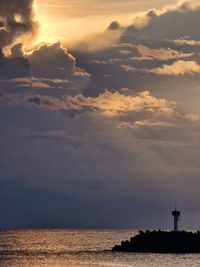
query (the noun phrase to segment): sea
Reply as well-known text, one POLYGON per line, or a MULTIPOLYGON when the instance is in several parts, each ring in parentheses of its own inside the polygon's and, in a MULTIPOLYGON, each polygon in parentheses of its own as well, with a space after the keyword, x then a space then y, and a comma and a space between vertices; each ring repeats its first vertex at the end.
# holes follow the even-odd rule
POLYGON ((0 267, 38 267, 42 266, 46 267, 50 266, 57 267, 124 267, 166 267, 170 266, 183 267, 189 267, 200 266, 200 254, 163 254, 115 253, 110 250, 115 245, 137 234, 137 231, 133 230, 12 230, 6 231, 0 231, 0 267))

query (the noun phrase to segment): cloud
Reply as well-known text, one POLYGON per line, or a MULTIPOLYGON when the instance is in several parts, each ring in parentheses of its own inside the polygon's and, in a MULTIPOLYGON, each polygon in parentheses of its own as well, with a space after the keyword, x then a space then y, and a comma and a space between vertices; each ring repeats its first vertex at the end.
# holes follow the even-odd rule
POLYGON ((0 3, 0 49, 1 49, 9 45, 12 45, 15 40, 18 39, 25 34, 29 34, 32 36, 36 34, 38 30, 38 24, 34 18, 33 4, 33 0, 28 0, 24 1, 18 0, 11 0, 9 1, 5 0, 1 0, 0 3))
POLYGON ((110 23, 112 24, 109 25, 108 30, 109 30, 113 31, 114 29, 114 31, 120 29, 121 27, 119 22, 118 21, 114 21, 110 23))
POLYGON ((59 42, 54 44, 45 44, 35 49, 27 55, 22 50, 22 44, 14 45, 11 49, 11 53, 8 57, 2 53, 0 56, 0 70, 1 90, 8 92, 16 92, 17 88, 19 93, 21 87, 21 92, 30 94, 30 89, 43 89, 43 95, 46 88, 46 94, 62 94, 67 93, 70 95, 82 93, 90 80, 90 74, 82 68, 77 67, 76 60, 59 42), (28 88, 26 93, 23 88, 28 88), (52 89, 52 92, 49 90, 52 89))
POLYGON ((32 87, 34 88, 47 89, 51 88, 50 85, 47 84, 47 83, 40 81, 34 81, 36 82, 32 82, 32 87))
MULTIPOLYGON (((110 43, 102 48, 96 50, 82 49, 85 46, 72 46, 69 50, 75 57, 78 65, 91 74, 91 80, 84 93, 89 96, 96 96, 101 93, 105 88, 110 91, 119 90, 123 87, 129 88, 136 91, 140 91, 146 88, 153 93, 154 89, 165 97, 179 98, 179 102, 183 100, 183 95, 178 95, 179 88, 183 89, 185 94, 191 84, 195 89, 200 81, 200 76, 198 76, 198 65, 200 49, 199 46, 190 46, 186 45, 182 46, 177 45, 173 40, 185 39, 192 40, 200 40, 200 36, 196 26, 200 21, 200 9, 199 5, 193 5, 191 0, 190 5, 184 2, 165 8, 161 11, 157 10, 150 10, 140 15, 139 13, 140 20, 144 19, 146 21, 138 27, 133 23, 128 26, 121 26, 121 33, 116 42, 110 43), (152 73, 163 73, 163 69, 166 64, 167 69, 174 69, 169 82, 169 75, 152 75, 152 73), (186 67, 181 66, 181 61, 186 61, 186 67), (185 74, 187 74, 187 80, 183 81, 185 74), (175 93, 170 89, 176 87, 175 93), (175 68, 179 68, 175 76, 175 68), (191 74, 196 74, 194 79, 191 74), (168 82, 171 84, 169 89, 168 82)), ((94 44, 101 43, 101 37, 96 34, 94 44)))
POLYGON ((24 53, 22 49, 23 48, 23 44, 20 43, 15 45, 11 48, 11 56, 14 57, 23 57, 24 55, 24 53))
MULTIPOLYGON (((148 19, 148 23, 142 27, 138 29, 133 28, 132 31, 141 35, 148 36, 152 42, 159 42, 160 40, 171 39, 175 39, 186 36, 189 36, 194 39, 199 39, 200 35, 198 30, 195 26, 199 20, 200 6, 191 4, 193 1, 189 2, 185 1, 179 4, 169 8, 164 9, 161 13, 155 10, 151 10, 145 15, 148 19)), ((128 29, 131 30, 131 28, 128 29)))
POLYGON ((136 68, 131 66, 127 64, 123 64, 121 65, 120 65, 122 69, 123 69, 127 72, 134 72, 138 70, 136 68))
POLYGON ((141 56, 139 57, 133 57, 132 60, 152 60, 167 61, 171 59, 186 58, 190 57, 194 54, 192 53, 184 53, 168 48, 156 48, 158 49, 153 48, 153 49, 143 45, 138 45, 136 47, 138 51, 141 56))
MULTIPOLYGON (((102 213, 107 216, 103 221, 105 225, 118 226, 129 226, 129 218, 134 219, 130 211, 136 206, 140 205, 145 209, 134 224, 141 226, 146 218, 146 212, 153 207, 162 211, 162 207, 169 207, 171 198, 178 195, 182 203, 188 203, 192 195, 192 200, 198 199, 199 151, 198 146, 199 140, 198 127, 195 129, 193 124, 183 121, 180 129, 180 118, 174 121, 175 127, 164 125, 156 126, 152 116, 148 113, 145 120, 138 112, 135 120, 127 120, 136 127, 121 127, 116 122, 116 117, 105 117, 102 113, 97 111, 81 113, 72 119, 68 118, 64 113, 54 112, 50 110, 33 108, 29 106, 10 106, 4 107, 0 105, 0 119, 3 129, 0 133, 0 139, 5 141, 0 143, 1 152, 0 157, 0 175, 1 191, 0 198, 5 204, 0 208, 4 211, 8 209, 13 212, 3 218, 2 224, 6 226, 15 224, 24 225, 30 223, 35 225, 32 220, 26 219, 27 211, 33 216, 39 225, 43 222, 46 227, 55 225, 54 217, 57 209, 70 212, 72 221, 68 221, 64 215, 57 220, 67 226, 92 224, 102 226, 101 215, 97 218, 92 217, 94 210, 102 212, 102 203, 106 205, 112 203, 112 207, 102 213), (14 221, 10 219, 17 208, 21 215, 15 217, 14 221), (122 216, 119 208, 123 210, 123 220, 119 221, 116 219, 122 216), (190 195, 186 201, 184 196, 189 191, 190 195), (85 214, 93 219, 85 221, 85 214), (38 198, 43 200, 42 205, 38 205, 38 198), (142 126, 139 121, 146 122, 142 126), (11 210, 14 202, 15 209, 11 210), (50 200, 53 206, 49 207, 50 200), (6 109, 8 114, 5 119, 6 109), (75 203, 72 209, 71 203, 75 203), (48 215, 48 220, 44 219, 48 215), (50 192, 54 192, 53 196, 50 192)), ((104 106, 105 96, 100 102, 101 110, 105 110, 104 106)), ((157 116, 158 124, 161 124, 161 116, 157 116)), ((160 223, 167 226, 166 221, 161 219, 160 223)), ((148 224, 154 225, 154 218, 148 224)), ((123 103, 129 101, 125 97, 123 103)), ((141 214, 136 209, 135 214, 141 214)), ((177 117, 173 114, 170 118, 177 117)), ((122 117, 120 121, 125 121, 122 117)))
POLYGON ((171 127, 176 127, 176 125, 175 125, 171 122, 160 121, 144 120, 142 121, 136 121, 134 124, 134 126, 138 126, 142 127, 140 126, 149 127, 159 127, 157 128, 164 127, 168 128, 171 127))
POLYGON ((2 53, 0 53, 0 80, 5 79, 10 79, 20 77, 26 77, 30 76, 30 64, 27 58, 22 55, 21 49, 21 45, 17 45, 19 46, 15 46, 12 50, 12 56, 8 57, 7 57, 2 53))
POLYGON ((200 73, 200 65, 194 61, 187 61, 179 60, 170 65, 164 65, 161 67, 150 70, 150 72, 154 73, 158 75, 172 75, 176 76, 183 75, 187 74, 192 75, 199 73, 200 73))
POLYGON ((0 103, 5 105, 6 104, 16 105, 27 104, 31 104, 38 107, 43 108, 49 109, 55 111, 65 111, 69 110, 82 112, 89 111, 98 111, 102 114, 108 117, 112 117, 119 116, 133 112, 137 113, 162 114, 171 114, 174 112, 173 108, 173 104, 168 101, 164 99, 161 99, 151 96, 149 92, 147 91, 142 92, 135 96, 125 95, 118 92, 112 93, 107 91, 96 97, 86 97, 80 94, 73 97, 71 96, 63 96, 62 98, 58 98, 47 96, 38 95, 26 96, 16 95, 12 94, 2 95, 0 99, 0 103))
MULTIPOLYGON (((37 49, 32 52, 28 57, 29 63, 30 61, 31 76, 35 78, 39 79, 43 79, 49 80, 48 86, 49 86, 55 89, 62 89, 69 93, 69 94, 73 94, 82 93, 82 92, 90 81, 90 74, 82 68, 77 67, 76 61, 75 57, 70 54, 60 43, 56 43, 49 45, 43 45, 37 49)), ((45 88, 42 85, 41 88, 45 88)), ((41 84, 43 81, 41 80, 41 84)))
POLYGON ((123 31, 123 29, 118 22, 113 21, 109 26, 104 32, 95 34, 88 35, 83 38, 80 40, 76 40, 72 42, 67 42, 66 46, 74 50, 78 51, 82 53, 93 53, 99 51, 104 50, 108 48, 112 45, 117 43, 121 36, 123 31))
POLYGON ((70 54, 63 47, 62 48, 60 43, 55 43, 57 44, 49 45, 43 45, 37 49, 33 51, 33 53, 29 55, 29 59, 31 66, 32 77, 54 78, 61 79, 65 78, 69 75, 71 75, 75 67, 75 58, 70 54))
POLYGON ((186 46, 184 45, 189 46, 200 46, 200 40, 195 40, 180 38, 182 39, 169 40, 169 42, 171 42, 179 46, 186 46))

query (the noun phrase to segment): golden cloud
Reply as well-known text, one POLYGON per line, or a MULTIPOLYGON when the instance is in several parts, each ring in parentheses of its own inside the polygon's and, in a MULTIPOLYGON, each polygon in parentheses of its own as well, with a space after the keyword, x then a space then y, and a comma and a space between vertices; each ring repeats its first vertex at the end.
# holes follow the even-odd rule
POLYGON ((142 45, 137 45, 139 46, 135 46, 141 56, 142 57, 134 57, 131 59, 136 60, 155 60, 166 61, 172 59, 185 58, 189 57, 193 55, 193 53, 184 53, 168 48, 160 48, 156 49, 150 48, 146 46, 142 45))
POLYGON ((160 115, 161 114, 169 115, 173 114, 174 110, 174 103, 162 98, 157 98, 151 95, 149 91, 144 91, 134 96, 130 95, 125 95, 118 92, 112 92, 106 91, 97 97, 86 97, 81 94, 74 96, 65 96, 61 98, 57 98, 49 96, 37 95, 27 96, 7 94, 0 97, 0 104, 10 104, 14 105, 21 104, 27 104, 39 107, 40 108, 45 108, 54 111, 63 111, 72 110, 82 112, 88 111, 99 112, 103 115, 109 117, 114 117, 123 115, 131 113, 147 113, 160 115))
POLYGON ((149 72, 154 73, 158 75, 171 75, 176 76, 188 74, 192 75, 196 73, 200 73, 200 65, 198 64, 194 61, 187 61, 179 60, 170 65, 163 65, 162 67, 156 68, 149 70, 149 72))

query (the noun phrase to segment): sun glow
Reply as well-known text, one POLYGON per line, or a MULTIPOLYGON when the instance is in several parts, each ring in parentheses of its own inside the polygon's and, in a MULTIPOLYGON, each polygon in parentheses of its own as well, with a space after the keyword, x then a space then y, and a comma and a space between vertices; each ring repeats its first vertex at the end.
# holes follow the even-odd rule
POLYGON ((41 26, 40 35, 38 41, 43 42, 67 41, 75 39, 79 39, 86 35, 92 34, 100 31, 104 31, 112 21, 118 21, 122 24, 126 24, 130 23, 136 14, 154 6, 160 8, 167 4, 171 4, 176 2, 176 0, 165 0, 160 3, 160 1, 152 0, 152 3, 144 2, 137 2, 130 0, 123 1, 123 4, 116 1, 106 2, 106 9, 105 6, 105 2, 97 0, 93 1, 89 0, 84 1, 76 0, 65 1, 61 0, 56 1, 52 0, 46 0, 42 1, 36 0, 34 6, 36 11, 38 20, 41 26))

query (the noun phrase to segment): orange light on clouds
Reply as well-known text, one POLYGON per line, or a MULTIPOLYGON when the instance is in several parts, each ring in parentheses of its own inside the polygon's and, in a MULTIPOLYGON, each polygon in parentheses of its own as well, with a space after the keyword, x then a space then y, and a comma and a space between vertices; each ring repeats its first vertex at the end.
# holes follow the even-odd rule
POLYGON ((177 0, 151 0, 153 1, 145 0, 127 0, 121 1, 113 0, 109 1, 105 0, 55 0, 45 0, 43 1, 35 0, 35 7, 38 19, 41 25, 41 33, 38 41, 45 42, 68 41, 72 39, 78 39, 86 35, 105 30, 112 21, 116 20, 123 24, 130 23, 136 13, 148 10, 150 8, 161 8, 168 4, 172 4, 177 3, 177 0))

